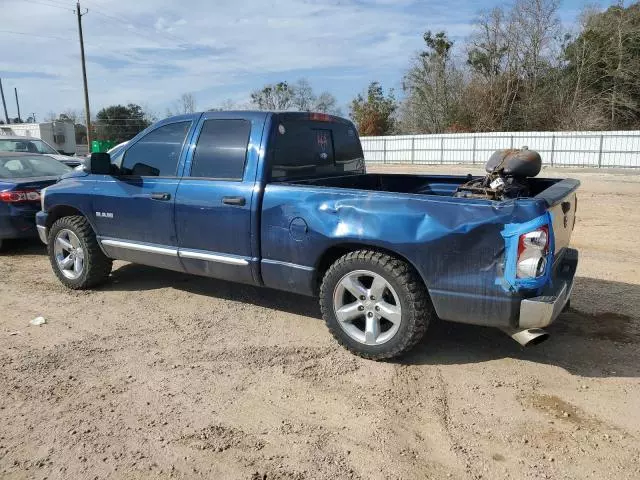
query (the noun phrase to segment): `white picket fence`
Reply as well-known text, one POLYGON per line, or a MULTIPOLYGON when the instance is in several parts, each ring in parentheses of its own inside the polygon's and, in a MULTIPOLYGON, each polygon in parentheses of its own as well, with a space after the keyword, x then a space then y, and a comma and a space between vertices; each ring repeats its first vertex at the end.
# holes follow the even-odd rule
POLYGON ((530 149, 538 151, 542 155, 544 164, 556 166, 608 168, 640 168, 640 131, 614 131, 607 132, 500 132, 465 134, 408 135, 377 137, 361 137, 365 158, 368 164, 390 163, 390 164, 484 164, 495 150, 526 146, 530 149))

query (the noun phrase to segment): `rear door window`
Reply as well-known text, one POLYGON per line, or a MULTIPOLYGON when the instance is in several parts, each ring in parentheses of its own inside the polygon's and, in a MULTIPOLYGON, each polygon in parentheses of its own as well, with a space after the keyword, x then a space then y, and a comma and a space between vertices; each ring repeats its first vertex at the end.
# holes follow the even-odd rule
POLYGON ((190 177, 238 181, 243 180, 248 145, 251 128, 251 124, 248 120, 234 119, 214 119, 205 121, 198 139, 193 157, 190 177))
POLYGON ((180 156, 191 122, 186 121, 163 125, 144 136, 126 151, 121 168, 124 175, 172 177, 176 175, 180 156))

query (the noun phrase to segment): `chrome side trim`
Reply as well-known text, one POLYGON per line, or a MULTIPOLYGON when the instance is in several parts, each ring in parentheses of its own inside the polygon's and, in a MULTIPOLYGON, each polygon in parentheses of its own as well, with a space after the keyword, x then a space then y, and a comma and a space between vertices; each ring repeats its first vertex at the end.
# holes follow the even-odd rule
POLYGON ((206 251, 185 249, 178 249, 178 255, 180 258, 201 260, 233 265, 246 266, 250 264, 244 257, 215 253, 211 253, 206 251))
POLYGON ((158 245, 125 241, 116 239, 106 238, 100 240, 101 245, 127 249, 144 252, 178 257, 188 259, 194 259, 235 265, 244 266, 250 265, 247 259, 239 256, 222 254, 199 250, 184 249, 158 245))
POLYGON ((127 249, 144 252, 172 256, 178 256, 178 250, 174 248, 155 245, 151 244, 137 243, 112 239, 101 239, 100 241, 103 246, 108 246, 127 249))
POLYGON ((314 271, 315 269, 314 267, 310 267, 292 263, 274 260, 264 259, 263 258, 260 262, 268 264, 273 265, 283 266, 291 268, 298 269, 306 271, 314 271))
POLYGON ((40 239, 45 245, 48 244, 47 237, 48 237, 48 233, 46 227, 40 225, 36 225, 38 233, 40 239))

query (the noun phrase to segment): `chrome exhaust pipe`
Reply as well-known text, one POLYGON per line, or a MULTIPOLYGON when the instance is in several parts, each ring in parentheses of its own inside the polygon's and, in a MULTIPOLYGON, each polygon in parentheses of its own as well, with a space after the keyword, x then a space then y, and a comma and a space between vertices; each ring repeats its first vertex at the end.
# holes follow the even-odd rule
POLYGON ((537 328, 525 329, 523 330, 511 328, 503 328, 502 331, 503 331, 524 347, 529 346, 537 345, 543 342, 549 338, 549 334, 544 330, 537 328))

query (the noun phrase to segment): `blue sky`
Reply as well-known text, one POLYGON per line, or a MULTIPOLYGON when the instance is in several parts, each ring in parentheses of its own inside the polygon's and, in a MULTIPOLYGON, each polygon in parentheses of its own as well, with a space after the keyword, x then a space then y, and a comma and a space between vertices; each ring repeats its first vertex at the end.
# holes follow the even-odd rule
MULTIPOLYGON (((242 103, 247 100, 250 91, 267 83, 306 77, 317 91, 327 90, 335 94, 346 114, 346 104, 372 80, 379 80, 385 88, 400 89, 402 76, 413 53, 422 48, 422 32, 443 30, 460 43, 470 34, 473 20, 480 10, 511 4, 500 0, 134 0, 84 0, 82 6, 90 10, 83 20, 91 107, 94 115, 100 108, 113 103, 138 103, 161 116, 184 92, 193 93, 200 110, 220 105, 226 100, 242 103)), ((60 112, 66 109, 82 110, 83 102, 76 19, 73 11, 75 0, 0 0, 2 19, 0 23, 0 71, 11 116, 16 115, 12 88, 19 88, 23 117, 34 111, 41 120, 48 112, 60 112)), ((559 15, 566 26, 571 26, 586 3, 580 0, 563 0, 559 15)), ((610 5, 612 0, 595 0, 587 3, 602 7, 610 5)))

